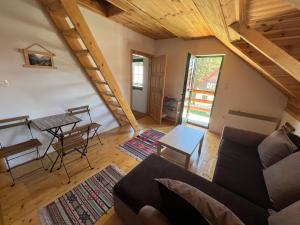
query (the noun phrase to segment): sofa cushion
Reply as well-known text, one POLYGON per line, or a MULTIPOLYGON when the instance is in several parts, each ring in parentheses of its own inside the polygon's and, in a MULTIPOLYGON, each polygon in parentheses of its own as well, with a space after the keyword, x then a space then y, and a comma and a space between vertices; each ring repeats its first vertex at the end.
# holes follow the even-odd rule
POLYGON ((270 225, 299 225, 300 221, 300 200, 291 205, 276 213, 270 214, 272 215, 268 218, 269 224, 270 225))
POLYGON ((300 181, 299 183, 300 171, 299 169, 300 165, 300 151, 292 154, 275 164, 265 170, 264 171, 264 175, 269 195, 273 202, 276 209, 280 210, 297 201, 300 200, 300 181))
POLYGON ((216 165, 215 174, 214 172, 213 182, 220 185, 225 188, 247 199, 252 202, 261 206, 265 208, 272 208, 272 203, 269 198, 263 174, 263 168, 260 162, 260 159, 256 147, 246 146, 226 139, 222 139, 219 150, 218 160, 216 165))
MULTIPOLYGON (((156 179, 160 184, 160 186, 166 187, 168 191, 172 192, 180 198, 183 199, 191 205, 195 209, 197 210, 198 214, 205 218, 205 222, 208 221, 207 225, 211 224, 216 225, 245 225, 233 212, 221 203, 216 200, 198 189, 186 183, 177 180, 162 178, 160 179, 156 179)), ((184 221, 180 223, 177 223, 177 218, 175 217, 175 224, 179 225, 186 224, 192 225, 193 224, 197 225, 200 223, 196 220, 191 222, 184 221)), ((183 216, 188 216, 187 214, 183 216)))
POLYGON ((146 205, 139 211, 138 216, 143 225, 171 225, 167 217, 165 217, 162 213, 152 206, 146 205))
POLYGON ((162 207, 162 203, 158 185, 154 178, 167 178, 179 180, 189 184, 201 190, 226 206, 231 210, 247 225, 267 225, 268 211, 229 191, 217 185, 180 167, 161 158, 155 155, 151 155, 136 167, 115 185, 114 190, 114 194, 126 204, 137 214, 141 208, 146 205, 150 205, 161 211, 162 207))
POLYGON ((275 131, 263 140, 258 147, 258 151, 262 165, 266 168, 274 164, 287 156, 291 154, 296 150, 297 150, 297 146, 293 143, 283 129, 282 129, 275 131))

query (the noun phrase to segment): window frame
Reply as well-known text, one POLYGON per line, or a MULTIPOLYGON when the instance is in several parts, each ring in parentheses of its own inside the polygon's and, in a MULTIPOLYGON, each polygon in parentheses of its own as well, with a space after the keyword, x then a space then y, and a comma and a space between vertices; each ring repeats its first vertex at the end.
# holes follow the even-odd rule
POLYGON ((135 90, 143 90, 144 86, 144 60, 143 58, 139 58, 137 59, 133 59, 132 62, 132 82, 131 86, 132 84, 132 89, 135 90), (134 69, 135 71, 134 67, 135 67, 134 63, 142 63, 142 74, 138 74, 136 75, 134 69), (135 81, 135 76, 143 76, 142 77, 142 83, 134 83, 135 81))

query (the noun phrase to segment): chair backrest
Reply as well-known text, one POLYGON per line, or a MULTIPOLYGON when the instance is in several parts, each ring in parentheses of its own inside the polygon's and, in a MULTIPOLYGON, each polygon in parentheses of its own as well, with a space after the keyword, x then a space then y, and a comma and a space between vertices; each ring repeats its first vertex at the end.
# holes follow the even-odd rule
POLYGON ((90 110, 88 105, 84 106, 83 106, 72 108, 70 108, 67 110, 70 115, 75 115, 84 113, 88 113, 90 110))
POLYGON ((23 125, 27 125, 28 127, 29 123, 29 116, 19 116, 21 117, 16 117, 4 119, 0 120, 0 130, 3 129, 12 128, 10 127, 15 127, 23 125))
MULTIPOLYGON (((21 126, 27 126, 27 127, 29 130, 31 138, 33 139, 33 136, 30 125, 29 116, 25 115, 27 116, 22 116, 10 118, 2 119, 0 121, 0 130, 16 127, 21 126)), ((2 148, 3 147, 0 142, 0 148, 2 148)))
POLYGON ((88 146, 89 138, 88 138, 90 130, 90 124, 86 124, 88 125, 82 125, 84 126, 77 127, 69 131, 65 132, 62 133, 60 139, 63 147, 65 141, 72 142, 72 145, 76 146, 78 140, 79 141, 81 142, 82 139, 81 138, 85 136, 87 138, 84 138, 85 143, 84 144, 86 148, 88 146))
POLYGON ((76 115, 86 113, 88 114, 90 122, 92 123, 93 122, 90 114, 90 110, 89 105, 85 105, 85 106, 76 107, 74 108, 70 108, 67 110, 70 116, 71 115, 76 115))

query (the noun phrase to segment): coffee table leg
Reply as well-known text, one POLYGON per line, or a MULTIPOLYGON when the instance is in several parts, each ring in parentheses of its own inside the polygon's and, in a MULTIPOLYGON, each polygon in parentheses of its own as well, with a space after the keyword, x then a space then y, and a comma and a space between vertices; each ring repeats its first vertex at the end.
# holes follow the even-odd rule
POLYGON ((185 169, 188 169, 190 164, 190 156, 186 156, 185 167, 185 169))
POLYGON ((201 153, 203 143, 203 139, 205 138, 202 138, 199 144, 198 154, 200 155, 201 153))
POLYGON ((160 157, 161 154, 161 151, 162 147, 160 143, 158 143, 157 148, 157 153, 160 157))

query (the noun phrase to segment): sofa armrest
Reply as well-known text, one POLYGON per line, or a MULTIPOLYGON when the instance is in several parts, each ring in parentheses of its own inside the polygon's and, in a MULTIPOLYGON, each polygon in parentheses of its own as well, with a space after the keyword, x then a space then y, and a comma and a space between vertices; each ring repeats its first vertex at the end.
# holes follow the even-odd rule
POLYGON ((225 126, 222 133, 222 139, 226 139, 234 142, 248 146, 258 146, 267 136, 267 135, 250 131, 248 131, 231 127, 225 126))

